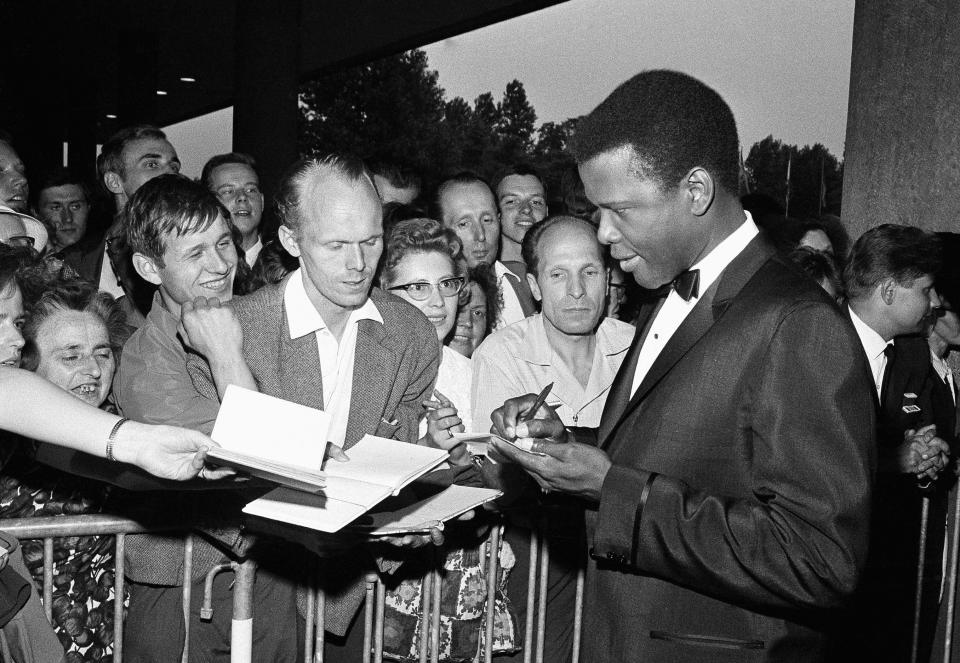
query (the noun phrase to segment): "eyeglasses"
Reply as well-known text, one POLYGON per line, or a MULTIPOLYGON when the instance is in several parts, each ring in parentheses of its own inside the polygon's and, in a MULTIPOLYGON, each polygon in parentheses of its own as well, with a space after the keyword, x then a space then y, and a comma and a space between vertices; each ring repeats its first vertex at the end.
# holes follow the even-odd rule
POLYGON ((215 194, 222 200, 232 200, 236 198, 242 193, 248 198, 249 198, 262 194, 258 186, 250 184, 244 187, 238 187, 226 186, 218 188, 215 194))
POLYGON ((458 295, 464 286, 465 281, 465 277, 450 277, 452 278, 443 279, 436 283, 436 284, 424 281, 413 282, 387 288, 388 291, 404 290, 411 299, 418 301, 426 301, 432 294, 435 287, 438 290, 441 297, 452 297, 458 295))

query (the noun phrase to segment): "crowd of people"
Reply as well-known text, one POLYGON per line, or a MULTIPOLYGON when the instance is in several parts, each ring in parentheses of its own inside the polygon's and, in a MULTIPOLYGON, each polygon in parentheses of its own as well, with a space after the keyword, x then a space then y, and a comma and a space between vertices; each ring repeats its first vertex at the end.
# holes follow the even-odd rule
MULTIPOLYGON (((884 222, 851 243, 836 217, 791 224, 766 202, 739 195, 738 137, 731 111, 716 92, 684 74, 651 70, 628 80, 579 123, 562 196, 553 198, 535 168, 517 163, 489 180, 466 169, 430 187, 403 165, 334 154, 292 164, 271 200, 262 192, 254 154, 211 155, 197 181, 182 175, 176 149, 158 127, 125 127, 102 145, 95 184, 65 169, 28 176, 11 136, 0 131, 0 377, 4 400, 0 518, 97 513, 175 515, 194 525, 192 576, 185 577, 183 538, 152 533, 127 537, 125 596, 114 596, 112 544, 101 536, 58 538, 54 550, 53 637, 32 599, 13 601, 21 623, 1 636, 38 660, 97 661, 112 655, 114 602, 126 602, 124 653, 131 661, 178 661, 189 629, 191 660, 228 660, 232 597, 226 573, 213 581, 213 620, 199 619, 204 579, 215 566, 244 556, 257 560, 253 656, 258 662, 302 660, 305 600, 302 589, 313 557, 322 556, 327 661, 356 661, 363 655, 364 574, 376 570, 387 584, 384 647, 390 660, 420 661, 422 575, 438 558, 443 570, 440 661, 476 661, 482 648, 486 612, 494 611, 493 652, 502 661, 523 657, 532 530, 540 530, 550 551, 544 661, 571 660, 577 573, 586 571, 581 661, 866 660, 928 660, 949 627, 944 618, 953 504, 957 392, 949 355, 960 344, 958 236, 884 222), (410 500, 453 484, 497 487, 504 496, 469 520, 421 534, 364 541, 245 520, 240 508, 267 489, 204 463, 220 400, 231 383, 329 412, 328 454, 341 463, 366 433, 447 450, 448 462, 409 487, 410 500), (486 605, 486 556, 499 558, 496 600, 486 605), (497 432, 485 453, 455 437, 456 432, 497 432), (95 223, 95 186, 107 193, 112 206, 106 222, 95 223), (193 583, 189 625, 184 622, 183 583, 193 583), (534 412, 534 395, 551 384, 545 406, 534 412), (529 437, 533 454, 509 443, 529 437)), ((23 542, 24 566, 10 565, 42 587, 42 544, 23 542)))

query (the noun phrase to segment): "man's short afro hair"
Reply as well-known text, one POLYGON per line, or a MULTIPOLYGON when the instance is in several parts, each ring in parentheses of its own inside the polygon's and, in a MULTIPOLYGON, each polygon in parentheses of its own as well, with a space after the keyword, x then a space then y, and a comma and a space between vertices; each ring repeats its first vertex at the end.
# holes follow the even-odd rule
POLYGON ((705 168, 717 183, 733 195, 737 195, 739 186, 739 143, 735 121, 729 107, 714 90, 688 75, 668 70, 649 70, 639 74, 622 84, 588 115, 578 122, 572 148, 576 161, 581 164, 602 153, 630 145, 638 155, 639 174, 658 181, 662 189, 673 189, 692 168, 699 166, 705 168))

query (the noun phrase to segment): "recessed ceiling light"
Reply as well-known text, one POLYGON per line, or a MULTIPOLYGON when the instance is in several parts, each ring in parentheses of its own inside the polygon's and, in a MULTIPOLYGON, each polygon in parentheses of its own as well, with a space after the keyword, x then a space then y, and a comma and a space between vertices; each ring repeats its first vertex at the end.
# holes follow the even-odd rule
POLYGON ((195 83, 197 79, 190 77, 182 77, 181 76, 180 81, 188 83, 195 83))
POLYGON ((106 114, 106 118, 109 119, 117 119, 117 115, 115 114, 106 114))
POLYGON ((158 90, 157 89, 156 94, 160 96, 165 96, 168 94, 167 91, 163 90, 158 90))

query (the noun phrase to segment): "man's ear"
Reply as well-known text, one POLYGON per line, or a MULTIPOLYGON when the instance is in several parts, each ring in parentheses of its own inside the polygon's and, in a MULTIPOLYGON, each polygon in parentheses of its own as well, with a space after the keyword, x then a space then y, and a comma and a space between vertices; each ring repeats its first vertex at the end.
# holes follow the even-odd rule
POLYGON ((103 176, 103 180, 104 184, 109 191, 114 194, 120 195, 125 193, 123 187, 122 178, 118 173, 111 171, 106 171, 103 176))
POLYGON ((878 285, 879 294, 883 302, 887 305, 892 305, 895 299, 897 284, 895 280, 891 278, 882 280, 878 285))
POLYGON ((285 225, 280 225, 278 229, 278 237, 281 244, 288 253, 295 258, 300 258, 301 252, 296 234, 291 228, 285 225))
POLYGON ((528 272, 526 275, 527 282, 530 288, 531 292, 533 296, 538 302, 542 301, 542 295, 537 282, 533 274, 528 272))
POLYGON ((690 202, 690 212, 696 216, 702 216, 710 209, 716 193, 716 184, 708 171, 698 166, 689 171, 682 185, 690 202))
POLYGON ((142 278, 150 283, 157 285, 161 285, 161 279, 159 273, 159 268, 154 260, 140 253, 134 253, 132 257, 132 261, 135 269, 142 278))

